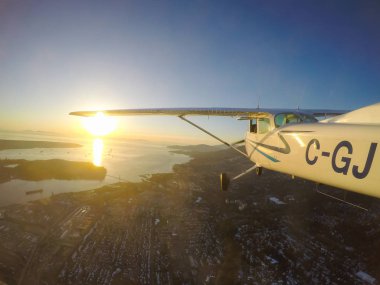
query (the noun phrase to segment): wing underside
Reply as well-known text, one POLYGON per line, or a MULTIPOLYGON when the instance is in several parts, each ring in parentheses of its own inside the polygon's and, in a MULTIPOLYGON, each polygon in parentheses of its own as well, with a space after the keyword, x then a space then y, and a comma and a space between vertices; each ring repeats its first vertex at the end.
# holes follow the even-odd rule
POLYGON ((332 110, 292 109, 275 109, 253 108, 149 108, 147 109, 126 109, 106 110, 84 111, 79 111, 71 112, 70 115, 89 117, 94 116, 100 112, 108 116, 125 116, 148 115, 158 115, 181 116, 193 115, 202 116, 222 116, 235 117, 240 119, 261 118, 268 117, 275 114, 291 112, 294 113, 307 113, 316 116, 333 116, 343 114, 347 112, 343 110, 332 110))

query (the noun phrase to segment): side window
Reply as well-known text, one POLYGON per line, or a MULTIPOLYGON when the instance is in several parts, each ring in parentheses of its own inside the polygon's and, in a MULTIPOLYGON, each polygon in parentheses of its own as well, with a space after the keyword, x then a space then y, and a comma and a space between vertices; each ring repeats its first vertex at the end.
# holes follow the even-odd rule
POLYGON ((286 124, 286 114, 278 114, 277 116, 276 114, 275 121, 275 125, 276 127, 280 127, 286 124))
POLYGON ((258 121, 258 133, 261 134, 267 133, 270 129, 270 122, 269 118, 259 118, 258 121))
POLYGON ((301 121, 307 123, 314 123, 319 121, 314 117, 310 115, 306 114, 300 114, 301 121))
POLYGON ((296 114, 292 113, 282 113, 284 114, 280 114, 276 115, 275 119, 275 123, 276 127, 280 127, 286 124, 299 123, 301 122, 301 118, 296 114))
POLYGON ((250 132, 253 133, 257 133, 257 121, 256 119, 252 119, 251 121, 250 119, 250 132))
POLYGON ((286 117, 286 123, 300 123, 300 118, 295 114, 287 114, 286 117))

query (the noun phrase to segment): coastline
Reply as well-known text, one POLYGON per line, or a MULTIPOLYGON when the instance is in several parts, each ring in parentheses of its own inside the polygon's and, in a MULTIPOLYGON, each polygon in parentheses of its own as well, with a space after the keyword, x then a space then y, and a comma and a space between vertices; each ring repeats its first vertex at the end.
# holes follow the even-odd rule
MULTIPOLYGON (((58 148, 12 149, 0 151, 1 156, 0 165, 0 206, 22 203, 69 191, 83 191, 96 188, 119 181, 132 181, 137 182, 142 180, 141 175, 152 173, 171 172, 174 164, 185 162, 190 159, 188 155, 173 154, 168 150, 166 145, 131 143, 127 141, 117 142, 105 140, 102 158, 101 167, 93 167, 93 145, 91 140, 84 142, 80 141, 84 147, 68 148, 58 148), (44 189, 42 194, 26 195, 25 192, 36 189, 44 189)), ((28 141, 47 142, 51 143, 65 141, 64 138, 54 137, 38 137, 20 136, 20 140, 13 138, 19 142, 23 140, 28 141)))

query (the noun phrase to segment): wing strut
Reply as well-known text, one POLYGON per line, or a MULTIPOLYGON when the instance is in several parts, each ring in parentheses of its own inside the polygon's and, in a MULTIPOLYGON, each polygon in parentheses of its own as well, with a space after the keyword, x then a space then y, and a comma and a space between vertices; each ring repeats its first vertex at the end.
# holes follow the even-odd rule
POLYGON ((233 149, 238 152, 242 155, 246 157, 247 158, 249 158, 249 156, 245 153, 233 145, 235 144, 230 144, 227 142, 216 136, 203 128, 199 126, 193 122, 189 120, 183 116, 181 115, 182 116, 178 116, 178 117, 186 122, 202 131, 210 136, 214 138, 225 145, 233 149))

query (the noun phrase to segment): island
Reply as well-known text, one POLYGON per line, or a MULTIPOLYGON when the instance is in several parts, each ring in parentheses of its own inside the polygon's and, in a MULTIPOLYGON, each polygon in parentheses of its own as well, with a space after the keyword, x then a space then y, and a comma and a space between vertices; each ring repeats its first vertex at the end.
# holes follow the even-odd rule
POLYGON ((32 161, 21 159, 4 159, 0 161, 0 183, 8 181, 12 179, 20 179, 32 181, 39 181, 49 179, 74 180, 103 180, 106 175, 106 168, 93 165, 91 162, 75 161, 71 161, 59 159, 41 160, 36 160, 32 161))
MULTIPOLYGON (((0 184, 15 179, 21 179, 31 181, 39 181, 49 179, 74 180, 82 179, 85 180, 103 180, 106 175, 106 169, 103 167, 98 167, 89 162, 75 161, 71 161, 59 159, 41 160, 32 161, 21 159, 0 159, 0 184)), ((14 140, 8 140, 0 139, 0 150, 19 149, 48 148, 74 148, 83 147, 80 144, 64 142, 40 141, 14 140)))
POLYGON ((43 148, 77 148, 82 146, 80 144, 63 142, 39 141, 35 141, 17 140, 8 140, 0 139, 0 151, 2 150, 15 149, 22 149, 43 148))

